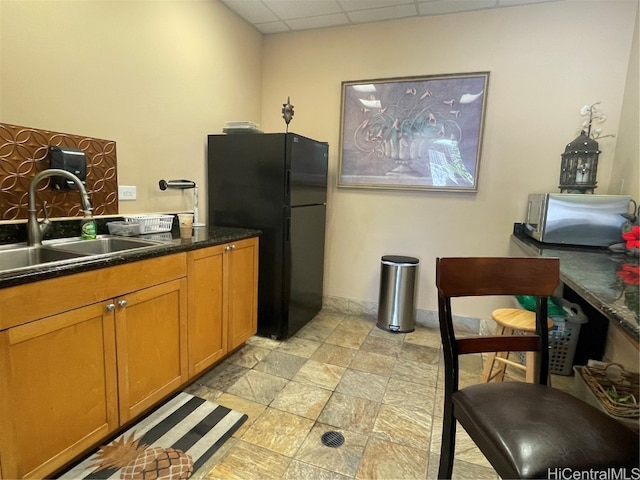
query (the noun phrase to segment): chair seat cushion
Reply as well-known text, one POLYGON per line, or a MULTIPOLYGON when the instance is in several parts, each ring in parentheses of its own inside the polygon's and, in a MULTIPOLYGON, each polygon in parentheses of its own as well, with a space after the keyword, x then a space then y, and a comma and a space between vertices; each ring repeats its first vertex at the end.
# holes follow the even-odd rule
POLYGON ((502 478, 557 478, 561 478, 562 468, 577 471, 607 471, 612 468, 626 468, 626 477, 631 478, 632 468, 640 466, 638 435, 619 422, 588 404, 566 393, 547 386, 518 382, 504 382, 469 386, 454 393, 452 399, 455 417, 471 437, 502 478))

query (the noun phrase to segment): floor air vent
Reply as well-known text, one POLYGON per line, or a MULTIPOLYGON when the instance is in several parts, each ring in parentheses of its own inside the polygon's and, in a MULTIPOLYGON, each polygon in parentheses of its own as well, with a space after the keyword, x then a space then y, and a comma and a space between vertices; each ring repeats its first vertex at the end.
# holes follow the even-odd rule
POLYGON ((345 438, 341 433, 334 431, 328 431, 323 434, 321 438, 323 445, 334 448, 340 447, 344 442, 345 438))

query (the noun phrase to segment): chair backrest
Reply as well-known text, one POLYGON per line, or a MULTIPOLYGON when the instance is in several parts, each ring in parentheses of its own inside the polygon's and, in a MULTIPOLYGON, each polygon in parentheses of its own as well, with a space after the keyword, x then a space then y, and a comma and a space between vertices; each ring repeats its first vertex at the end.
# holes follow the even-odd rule
POLYGON ((538 351, 537 383, 546 384, 548 373, 547 298, 552 296, 559 283, 559 258, 531 257, 454 257, 452 258, 437 258, 436 263, 436 284, 438 291, 439 319, 445 365, 445 389, 451 392, 458 389, 458 355, 470 353, 510 351, 538 351), (524 336, 488 336, 457 338, 454 332, 451 299, 457 297, 490 295, 530 295, 536 297, 536 334, 524 336))

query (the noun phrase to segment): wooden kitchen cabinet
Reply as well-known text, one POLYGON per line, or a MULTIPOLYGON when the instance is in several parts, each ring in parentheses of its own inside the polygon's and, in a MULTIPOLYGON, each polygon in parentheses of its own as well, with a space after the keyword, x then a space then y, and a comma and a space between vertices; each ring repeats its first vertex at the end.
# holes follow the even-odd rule
POLYGON ((194 376, 212 365, 230 351, 241 345, 247 339, 256 333, 257 329, 258 237, 193 251, 188 253, 189 315, 188 327, 189 355, 189 377, 194 376))
POLYGON ((187 379, 187 307, 186 254, 182 253, 6 288, 0 290, 0 438, 1 478, 46 477, 114 432, 117 428, 179 388, 187 379))
POLYGON ((0 440, 3 478, 42 478, 86 450, 118 427, 115 338, 113 314, 106 309, 104 303, 97 303, 29 323, 0 332, 0 440))
POLYGON ((47 477, 112 434, 120 427, 151 408, 240 345, 257 332, 258 237, 230 243, 0 289, 0 478, 47 477))
POLYGON ((227 330, 225 326, 225 320, 223 294, 223 280, 225 249, 223 245, 193 251, 188 253, 187 262, 188 296, 189 301, 188 318, 188 368, 190 377, 202 372, 225 355, 227 351, 227 330))
POLYGON ((140 414, 176 390, 187 380, 187 281, 183 278, 144 289, 121 296, 108 306, 115 310, 115 323, 120 423, 123 424, 140 414))
POLYGON ((226 288, 225 295, 227 302, 228 347, 229 351, 238 347, 257 332, 258 241, 257 237, 249 240, 238 241, 228 245, 224 283, 226 288))

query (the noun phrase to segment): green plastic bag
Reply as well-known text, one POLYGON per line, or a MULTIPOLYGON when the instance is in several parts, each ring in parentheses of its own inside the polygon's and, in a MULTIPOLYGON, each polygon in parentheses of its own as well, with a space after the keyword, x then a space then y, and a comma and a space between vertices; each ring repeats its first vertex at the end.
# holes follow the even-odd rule
MULTIPOLYGON (((530 311, 535 311, 536 303, 536 296, 521 295, 523 296, 516 296, 516 298, 522 307, 530 311)), ((556 303, 550 296, 547 303, 548 313, 549 316, 556 315, 565 315, 566 313, 563 308, 556 303)))

